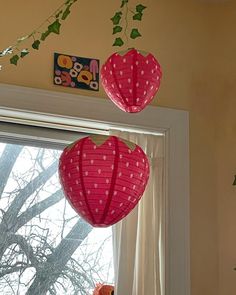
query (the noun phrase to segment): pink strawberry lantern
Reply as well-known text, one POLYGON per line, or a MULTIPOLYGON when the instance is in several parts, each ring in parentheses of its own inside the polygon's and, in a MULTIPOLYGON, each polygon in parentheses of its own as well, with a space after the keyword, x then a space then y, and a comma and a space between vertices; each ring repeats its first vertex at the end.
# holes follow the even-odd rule
POLYGON ((147 157, 140 147, 132 143, 114 136, 90 136, 79 140, 66 148, 63 152, 60 158, 59 169, 59 176, 66 197, 72 206, 79 215, 92 225, 96 227, 105 227, 116 223, 126 216, 137 204, 141 197, 145 189, 149 176, 149 165, 147 157))
POLYGON ((102 67, 101 72, 101 78, 102 84, 109 98, 123 111, 133 113, 138 112, 145 108, 145 106, 151 102, 159 88, 162 75, 161 69, 159 63, 152 54, 139 51, 135 49, 131 49, 125 52, 115 53, 111 55, 102 67))

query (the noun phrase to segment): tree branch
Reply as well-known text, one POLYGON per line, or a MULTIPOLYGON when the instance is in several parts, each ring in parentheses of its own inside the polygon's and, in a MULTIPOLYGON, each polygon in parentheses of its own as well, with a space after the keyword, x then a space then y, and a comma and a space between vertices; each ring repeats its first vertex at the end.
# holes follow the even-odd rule
POLYGON ((56 281, 61 274, 63 269, 75 251, 83 241, 88 235, 92 229, 92 227, 82 219, 79 219, 78 221, 64 239, 60 243, 56 248, 54 252, 50 255, 45 263, 38 270, 34 281, 31 285, 26 294, 27 295, 45 295, 49 289, 56 281))
POLYGON ((31 207, 21 214, 20 215, 15 222, 15 224, 13 228, 12 229, 13 232, 15 232, 24 225, 32 219, 53 205, 57 203, 61 200, 63 199, 63 192, 60 190, 57 191, 49 197, 38 203, 37 203, 31 207))
POLYGON ((0 173, 0 181, 1 179, 0 186, 0 198, 2 194, 7 183, 9 176, 16 161, 16 160, 18 157, 23 148, 23 146, 17 145, 7 144, 4 150, 0 159, 0 168, 1 166, 0 173))
POLYGON ((33 265, 36 269, 38 265, 38 261, 37 258, 36 258, 32 247, 23 236, 14 234, 9 234, 7 238, 7 243, 8 247, 13 244, 16 244, 20 246, 20 247, 27 257, 27 259, 31 261, 32 265, 32 267, 33 265))
POLYGON ((15 222, 15 221, 20 210, 28 198, 42 185, 57 171, 58 162, 56 161, 50 166, 45 170, 43 171, 25 186, 14 199, 4 215, 2 221, 0 225, 0 232, 9 230, 14 226, 15 222))
POLYGON ((26 270, 28 268, 33 267, 30 265, 20 266, 16 266, 14 267, 10 265, 9 264, 9 268, 3 271, 0 271, 0 278, 5 276, 6 275, 14 273, 19 271, 26 270))
POLYGON ((77 278, 74 278, 74 280, 79 281, 79 280, 82 276, 83 280, 84 281, 85 281, 91 286, 95 287, 95 285, 92 279, 89 278, 86 274, 86 272, 80 272, 77 270, 73 268, 67 267, 66 267, 65 271, 66 269, 65 276, 67 276, 70 280, 72 277, 71 273, 72 274, 77 278))

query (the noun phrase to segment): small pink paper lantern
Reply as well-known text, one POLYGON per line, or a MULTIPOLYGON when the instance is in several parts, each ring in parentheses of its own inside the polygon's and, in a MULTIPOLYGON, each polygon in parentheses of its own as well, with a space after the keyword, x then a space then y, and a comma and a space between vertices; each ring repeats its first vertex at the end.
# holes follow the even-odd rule
POLYGON ((125 54, 119 53, 115 53, 111 55, 102 67, 101 72, 101 80, 105 91, 110 99, 123 111, 132 113, 139 112, 148 104, 152 101, 160 86, 160 82, 162 75, 160 65, 153 55, 149 53, 140 52, 135 49, 130 49, 125 54))
POLYGON ((79 140, 66 148, 63 152, 60 158, 59 169, 59 177, 66 197, 76 212, 83 218, 92 225, 96 227, 105 227, 116 223, 126 216, 137 204, 141 197, 145 189, 149 176, 149 165, 147 157, 140 147, 130 142, 126 141, 114 136, 90 136, 79 140))

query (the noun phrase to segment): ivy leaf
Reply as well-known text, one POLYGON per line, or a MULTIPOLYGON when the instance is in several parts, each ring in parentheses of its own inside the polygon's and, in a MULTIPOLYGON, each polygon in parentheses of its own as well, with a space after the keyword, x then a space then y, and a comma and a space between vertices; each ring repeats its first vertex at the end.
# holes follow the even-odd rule
POLYGON ((60 33, 60 27, 61 25, 58 19, 57 20, 52 23, 52 24, 48 26, 48 29, 49 33, 61 34, 60 33))
POLYGON ((137 39, 135 38, 141 37, 141 35, 138 30, 139 29, 133 28, 135 29, 132 29, 130 36, 132 39, 137 39))
POLYGON ((66 5, 70 3, 72 3, 72 4, 76 2, 78 0, 68 0, 65 2, 65 6, 66 5))
POLYGON ((0 57, 4 56, 8 54, 12 54, 13 52, 13 50, 11 46, 7 48, 0 52, 0 57))
POLYGON ((145 8, 146 8, 148 7, 141 5, 143 4, 140 4, 136 6, 136 11, 140 13, 142 13, 145 8))
POLYGON ((122 31, 122 27, 120 26, 117 26, 113 27, 113 34, 114 34, 118 33, 122 31))
POLYGON ((28 49, 23 49, 21 52, 20 57, 23 58, 27 55, 29 54, 29 53, 28 49))
POLYGON ((66 9, 63 13, 62 17, 60 18, 63 20, 65 20, 70 13, 70 11, 71 13, 70 8, 72 4, 71 4, 69 5, 68 5, 66 9))
POLYGON ((128 3, 129 0, 122 0, 122 4, 121 4, 120 8, 123 8, 126 3, 128 3))
POLYGON ((39 38, 43 41, 48 37, 51 32, 48 30, 46 32, 42 33, 41 38, 39 38))
POLYGON ((32 45, 32 48, 38 50, 39 49, 40 41, 41 40, 35 40, 32 45))
POLYGON ((139 12, 134 15, 133 16, 133 20, 136 20, 141 21, 142 19, 143 13, 139 12))
POLYGON ((18 59, 19 61, 19 56, 18 55, 14 55, 14 56, 10 58, 10 63, 16 65, 17 65, 18 59))
POLYGON ((124 43, 122 39, 119 37, 120 38, 116 38, 114 44, 113 42, 113 46, 117 46, 121 47, 124 43))
POLYGON ((56 14, 56 18, 57 18, 62 14, 63 10, 61 10, 56 14))
POLYGON ((115 14, 111 19, 111 20, 113 23, 113 25, 118 25, 121 19, 122 13, 121 11, 117 12, 115 14))

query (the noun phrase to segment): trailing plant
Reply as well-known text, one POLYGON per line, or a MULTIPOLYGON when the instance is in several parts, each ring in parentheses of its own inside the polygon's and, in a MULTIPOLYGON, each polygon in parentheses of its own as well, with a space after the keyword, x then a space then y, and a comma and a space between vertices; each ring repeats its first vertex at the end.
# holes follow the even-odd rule
POLYGON ((130 29, 128 34, 128 24, 130 16, 132 20, 132 21, 136 22, 137 20, 138 22, 142 21, 143 13, 146 8, 147 7, 141 4, 136 5, 135 10, 130 9, 129 4, 129 0, 121 0, 120 10, 119 8, 118 12, 117 10, 111 20, 113 24, 113 35, 115 35, 119 34, 115 39, 113 46, 117 46, 121 47, 125 44, 124 37, 125 37, 127 43, 129 42, 129 38, 131 39, 135 39, 139 37, 141 37, 141 32, 140 34, 139 30, 136 25, 138 23, 134 23, 134 26, 130 29))
MULTIPOLYGON (((33 50, 39 50, 42 44, 51 34, 55 34, 59 35, 62 23, 68 16, 70 14, 72 5, 79 0, 65 0, 63 4, 58 7, 42 24, 27 35, 19 38, 14 44, 1 51, 0 52, 0 58, 4 57, 9 56, 9 60, 10 64, 17 65, 19 61, 29 54, 33 50)), ((133 22, 139 21, 138 22, 142 21, 143 11, 147 8, 141 4, 136 5, 135 10, 131 10, 129 6, 129 0, 121 0, 121 4, 118 11, 114 15, 111 19, 113 26, 113 35, 117 36, 114 41, 113 46, 117 46, 122 47, 125 43, 124 36, 128 44, 128 39, 135 39, 142 36, 141 35, 136 25, 132 28, 128 35, 128 19, 131 15, 133 22)), ((0 63, 0 71, 2 67, 0 63)))
MULTIPOLYGON (((9 55, 9 60, 12 65, 17 65, 19 61, 29 54, 31 50, 38 50, 43 42, 52 34, 60 34, 61 25, 64 20, 66 20, 71 11, 72 5, 78 0, 65 0, 63 4, 58 7, 43 23, 29 34, 20 38, 12 45, 5 49, 0 52, 0 59, 9 55), (24 45, 29 43, 31 39, 31 44, 28 46, 24 45)), ((1 70, 1 64, 0 67, 1 70)))

